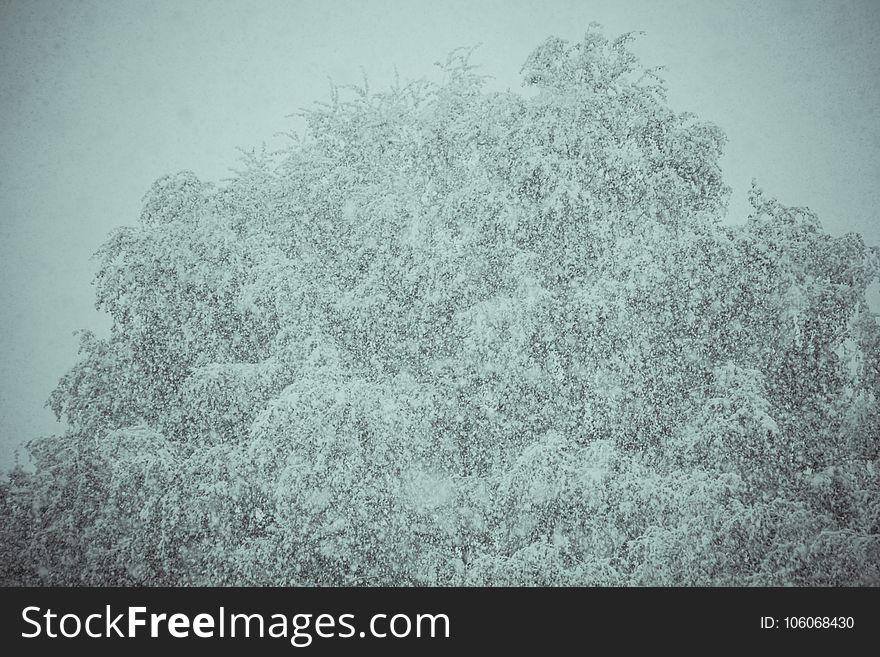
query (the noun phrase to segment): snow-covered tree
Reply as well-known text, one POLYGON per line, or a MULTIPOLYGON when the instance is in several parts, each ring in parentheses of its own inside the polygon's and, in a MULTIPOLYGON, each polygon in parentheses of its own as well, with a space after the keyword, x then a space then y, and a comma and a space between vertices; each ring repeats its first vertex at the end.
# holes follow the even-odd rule
POLYGON ((864 293, 878 273, 878 251, 856 235, 830 236, 808 209, 784 207, 754 187, 751 214, 741 225, 723 222, 728 194, 719 164, 725 137, 719 128, 668 108, 663 82, 627 49, 632 34, 611 41, 592 28, 580 43, 549 39, 532 52, 521 71, 530 93, 488 92, 468 50, 456 51, 441 65, 441 82, 416 81, 374 94, 367 86, 333 90, 330 101, 306 112, 307 132, 278 153, 246 152, 243 169, 217 187, 187 172, 161 178, 147 193, 139 226, 119 230, 101 247, 96 302, 114 321, 108 339, 83 333, 81 361, 63 377, 49 402, 70 430, 32 443, 33 473, 17 470, 0 491, 5 581, 52 584, 590 584, 880 584, 880 327, 864 293))

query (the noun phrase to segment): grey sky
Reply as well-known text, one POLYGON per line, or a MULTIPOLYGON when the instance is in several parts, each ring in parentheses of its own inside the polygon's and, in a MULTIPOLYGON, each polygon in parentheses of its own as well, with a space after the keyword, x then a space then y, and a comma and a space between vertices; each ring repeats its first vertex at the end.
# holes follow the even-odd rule
POLYGON ((327 96, 327 76, 341 83, 360 81, 362 66, 375 89, 391 81, 395 65, 403 78, 422 77, 454 47, 483 43, 474 57, 499 88, 519 88, 518 70, 530 51, 550 34, 578 40, 592 20, 603 24, 609 36, 636 29, 648 32, 634 46, 646 65, 666 65, 671 105, 719 124, 730 137, 723 165, 733 192, 730 221, 741 221, 749 211, 744 197, 752 177, 781 202, 812 207, 831 233, 859 231, 872 243, 880 243, 880 85, 880 1, 843 2, 796 0, 770 2, 550 1, 246 2, 0 2, 0 467, 12 465, 14 448, 25 440, 61 429, 43 404, 57 380, 76 359, 75 329, 86 327, 106 332, 108 321, 93 310, 93 253, 113 227, 136 222, 142 195, 157 176, 187 168, 215 183, 237 165, 237 148, 281 143, 273 134, 301 127, 286 115, 327 96))

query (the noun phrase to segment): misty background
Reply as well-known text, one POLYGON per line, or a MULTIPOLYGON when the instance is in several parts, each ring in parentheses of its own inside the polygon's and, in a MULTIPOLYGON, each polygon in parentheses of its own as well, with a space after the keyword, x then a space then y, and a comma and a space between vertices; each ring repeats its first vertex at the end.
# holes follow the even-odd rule
MULTIPOLYGON (((329 77, 337 84, 360 83, 363 67, 374 90, 389 85, 397 68, 402 79, 433 76, 436 62, 454 48, 482 43, 472 59, 494 78, 489 89, 520 89, 519 69, 530 52, 551 34, 578 42, 592 21, 600 22, 610 38, 634 29, 647 32, 631 46, 646 66, 664 65, 671 107, 719 124, 729 138, 722 164, 726 181, 733 189, 727 221, 741 223, 750 211, 745 197, 752 179, 785 204, 811 207, 831 234, 859 231, 871 245, 880 243, 880 85, 880 4, 874 0, 839 2, 793 0, 769 2, 635 1, 427 1, 67 2, 0 0, 0 469, 13 465, 16 451, 29 439, 64 430, 44 404, 61 375, 76 361, 78 341, 72 332, 85 327, 105 336, 110 321, 94 309, 91 281, 97 264, 90 258, 114 227, 137 223, 143 194, 160 175, 190 168, 203 180, 218 183, 238 166, 239 148, 283 145, 287 140, 277 133, 302 130, 303 122, 289 114, 329 97, 329 77)), ((875 311, 880 307, 877 284, 870 293, 875 311)))

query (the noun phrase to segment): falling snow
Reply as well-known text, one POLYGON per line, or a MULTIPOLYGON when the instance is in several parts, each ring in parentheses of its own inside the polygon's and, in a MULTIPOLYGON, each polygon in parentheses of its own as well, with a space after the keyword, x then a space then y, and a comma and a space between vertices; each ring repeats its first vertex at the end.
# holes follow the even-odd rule
POLYGON ((414 81, 378 93, 363 87, 335 88, 329 101, 303 113, 309 128, 279 152, 249 151, 233 178, 212 186, 188 171, 163 177, 146 194, 139 224, 113 233, 98 253, 97 304, 114 322, 108 337, 82 332, 80 361, 62 378, 49 403, 70 428, 65 434, 31 442, 35 472, 14 471, 2 488, 3 582, 48 584, 531 585, 880 584, 880 328, 864 292, 878 278, 878 251, 853 234, 832 238, 808 209, 783 206, 754 186, 751 216, 724 223, 728 193, 718 164, 726 137, 719 128, 668 108, 663 80, 640 66, 623 37, 612 41, 591 30, 579 44, 548 38, 522 67, 526 92, 488 93, 471 50, 456 51, 440 64, 440 82, 414 81))

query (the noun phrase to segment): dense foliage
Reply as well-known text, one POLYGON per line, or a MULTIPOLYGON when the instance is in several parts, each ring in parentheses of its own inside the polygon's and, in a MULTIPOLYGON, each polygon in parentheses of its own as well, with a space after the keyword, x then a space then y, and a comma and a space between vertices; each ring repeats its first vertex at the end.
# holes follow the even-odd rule
POLYGON ((81 359, 61 380, 49 403, 70 430, 30 443, 35 471, 15 470, 0 490, 2 582, 33 584, 256 584, 535 585, 880 584, 880 326, 864 295, 878 273, 878 251, 854 234, 831 237, 808 209, 785 207, 752 188, 753 213, 740 225, 723 224, 728 193, 718 165, 725 137, 717 127, 668 109, 662 81, 637 63, 625 36, 611 42, 593 30, 578 44, 549 38, 522 67, 526 93, 490 93, 464 50, 442 63, 442 82, 419 81, 374 94, 367 88, 335 89, 330 103, 306 112, 308 130, 280 153, 250 152, 243 170, 218 187, 187 172, 161 178, 147 194, 139 226, 116 231, 101 249, 96 301, 114 320, 108 339, 82 332, 81 359))

